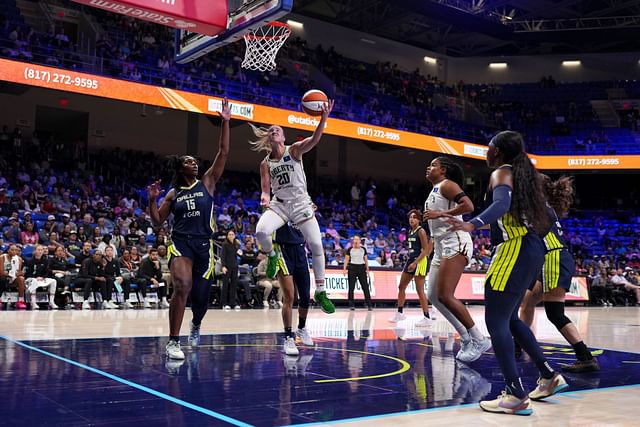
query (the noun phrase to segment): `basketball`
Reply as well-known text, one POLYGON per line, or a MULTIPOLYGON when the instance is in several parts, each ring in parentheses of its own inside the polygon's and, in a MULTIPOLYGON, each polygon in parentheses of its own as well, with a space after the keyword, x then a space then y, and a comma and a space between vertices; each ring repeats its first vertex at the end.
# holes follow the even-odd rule
POLYGON ((319 90, 313 89, 305 93, 302 98, 301 105, 304 111, 308 114, 312 116, 320 116, 322 113, 322 106, 328 104, 328 99, 327 95, 323 92, 319 90))

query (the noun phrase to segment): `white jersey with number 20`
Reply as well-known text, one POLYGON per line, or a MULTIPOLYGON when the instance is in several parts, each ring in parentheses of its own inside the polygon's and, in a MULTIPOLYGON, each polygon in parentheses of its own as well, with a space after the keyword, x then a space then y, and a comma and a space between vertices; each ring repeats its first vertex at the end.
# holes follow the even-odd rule
POLYGON ((289 201, 300 200, 303 198, 308 198, 306 178, 302 161, 295 160, 290 153, 290 146, 287 146, 282 157, 279 161, 271 160, 268 155, 266 159, 269 167, 270 183, 272 192, 274 197, 284 201, 289 201))

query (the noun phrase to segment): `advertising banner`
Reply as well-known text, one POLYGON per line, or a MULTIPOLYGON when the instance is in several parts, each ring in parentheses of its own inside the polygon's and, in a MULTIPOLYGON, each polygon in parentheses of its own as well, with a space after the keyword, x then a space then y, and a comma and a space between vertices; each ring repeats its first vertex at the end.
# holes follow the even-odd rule
MULTIPOLYGON (((0 59, 0 80, 40 87, 179 110, 205 114, 214 114, 221 109, 221 98, 144 84, 5 59, 0 59)), ((474 159, 485 160, 487 146, 449 139, 392 129, 339 119, 328 118, 324 133, 349 138, 377 142, 414 149, 446 154, 474 159)), ((236 119, 266 124, 276 124, 284 127, 312 132, 318 124, 317 118, 309 116, 302 112, 293 111, 239 101, 230 100, 232 116, 236 119)), ((529 155, 537 168, 543 170, 567 170, 640 169, 640 155, 600 156, 543 156, 529 155)))

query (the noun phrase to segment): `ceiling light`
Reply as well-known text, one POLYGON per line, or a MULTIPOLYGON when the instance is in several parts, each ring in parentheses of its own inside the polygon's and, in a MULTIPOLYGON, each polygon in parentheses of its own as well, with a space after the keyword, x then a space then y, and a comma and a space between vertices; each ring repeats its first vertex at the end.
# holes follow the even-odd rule
POLYGON ((489 66, 490 68, 497 69, 503 69, 508 67, 506 66, 508 66, 506 62, 498 62, 494 63, 490 63, 489 66))
POLYGON ((425 56, 424 59, 425 62, 429 64, 437 64, 437 58, 434 58, 429 56, 425 56))
POLYGON ((290 27, 298 29, 302 29, 304 27, 304 23, 289 19, 288 21, 287 19, 287 23, 290 27))
POLYGON ((580 60, 565 60, 567 61, 562 61, 562 65, 564 66, 573 67, 582 65, 580 60))
POLYGON ((376 43, 376 41, 369 39, 365 38, 361 38, 360 40, 365 43, 373 45, 377 44, 376 43))

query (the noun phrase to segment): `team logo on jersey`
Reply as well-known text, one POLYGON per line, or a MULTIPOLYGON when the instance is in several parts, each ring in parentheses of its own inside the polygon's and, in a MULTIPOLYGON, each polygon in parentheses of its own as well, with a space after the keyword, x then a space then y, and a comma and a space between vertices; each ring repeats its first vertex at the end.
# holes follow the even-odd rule
POLYGON ((283 161, 290 161, 291 159, 292 158, 288 155, 283 157, 283 161))
POLYGON ((435 188, 433 188, 433 193, 437 193, 439 192, 439 188, 437 187, 435 188))

